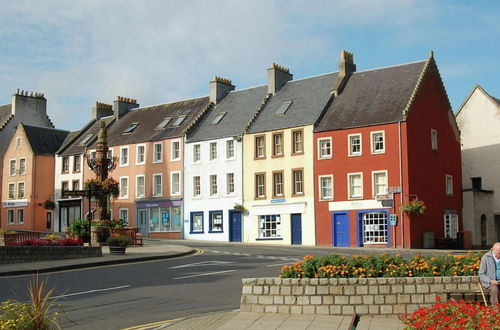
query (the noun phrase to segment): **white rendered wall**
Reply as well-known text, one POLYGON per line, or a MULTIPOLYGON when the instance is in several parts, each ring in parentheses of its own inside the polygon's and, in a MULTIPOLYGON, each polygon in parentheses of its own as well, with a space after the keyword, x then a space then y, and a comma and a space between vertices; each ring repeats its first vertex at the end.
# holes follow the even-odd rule
POLYGON ((59 206, 58 202, 61 200, 65 201, 76 200, 82 200, 79 198, 69 198, 61 199, 61 189, 63 181, 67 181, 69 186, 69 190, 72 190, 72 185, 73 181, 78 180, 79 182, 79 190, 83 189, 83 169, 85 160, 82 155, 78 155, 80 158, 80 172, 73 172, 73 168, 74 156, 68 156, 69 160, 69 173, 62 173, 62 159, 63 157, 56 155, 55 160, 55 181, 54 192, 56 207, 54 211, 53 227, 55 232, 59 232, 63 229, 59 227, 59 206))
POLYGON ((242 143, 235 140, 231 137, 212 140, 189 143, 185 143, 184 174, 184 238, 195 240, 229 241, 229 210, 233 209, 235 204, 242 204, 242 143), (209 233, 209 211, 223 211, 223 232, 219 233, 209 233), (190 220, 191 212, 203 212, 203 233, 190 233, 190 220), (227 183, 226 179, 226 173, 234 173, 234 194, 227 195, 226 190, 227 183), (193 197, 193 176, 200 176, 201 186, 201 196, 197 197, 193 197), (217 175, 218 193, 215 197, 210 195, 210 175, 217 175), (234 140, 234 157, 230 159, 226 158, 226 140, 234 140), (195 164, 193 161, 193 149, 195 144, 199 144, 201 148, 201 160, 195 164), (217 160, 209 160, 210 154, 210 143, 217 142, 217 160))

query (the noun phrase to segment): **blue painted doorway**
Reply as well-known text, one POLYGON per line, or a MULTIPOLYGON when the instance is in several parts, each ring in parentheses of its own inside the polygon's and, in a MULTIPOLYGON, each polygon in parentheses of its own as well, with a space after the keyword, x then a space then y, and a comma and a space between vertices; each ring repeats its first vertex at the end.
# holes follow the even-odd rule
POLYGON ((229 224, 230 228, 229 233, 229 240, 232 242, 241 242, 242 240, 242 232, 241 228, 242 216, 241 212, 235 211, 229 211, 229 224))
POLYGON ((301 218, 301 214, 291 214, 291 222, 292 240, 292 244, 298 244, 298 245, 302 244, 302 237, 301 218))
POLYGON ((349 247, 349 218, 347 212, 334 212, 332 215, 332 240, 333 246, 345 247, 349 247))

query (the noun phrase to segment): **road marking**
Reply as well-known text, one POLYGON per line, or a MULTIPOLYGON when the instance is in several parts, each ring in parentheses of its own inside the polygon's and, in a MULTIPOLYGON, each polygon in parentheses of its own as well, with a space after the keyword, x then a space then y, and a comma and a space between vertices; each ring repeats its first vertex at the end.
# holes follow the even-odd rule
POLYGON ((66 294, 61 295, 57 296, 50 297, 50 299, 54 299, 59 298, 73 296, 87 294, 91 293, 108 291, 121 289, 131 287, 131 285, 123 285, 125 286, 113 287, 111 288, 97 289, 81 292, 66 294))
POLYGON ((185 276, 174 278, 173 278, 174 280, 190 278, 204 276, 216 275, 219 274, 231 272, 235 272, 237 270, 225 270, 227 271, 223 271, 207 273, 193 275, 185 276))
POLYGON ((266 265, 266 267, 273 267, 277 266, 290 265, 290 263, 280 263, 278 264, 266 265))
POLYGON ((178 319, 174 319, 168 320, 155 322, 127 328, 121 330, 139 330, 155 328, 159 326, 166 325, 167 325, 175 321, 183 319, 184 318, 176 318, 178 319))
POLYGON ((193 263, 182 265, 171 267, 170 269, 184 268, 191 267, 209 266, 212 265, 231 264, 235 263, 236 262, 225 261, 221 261, 214 260, 210 261, 205 261, 201 262, 193 263))

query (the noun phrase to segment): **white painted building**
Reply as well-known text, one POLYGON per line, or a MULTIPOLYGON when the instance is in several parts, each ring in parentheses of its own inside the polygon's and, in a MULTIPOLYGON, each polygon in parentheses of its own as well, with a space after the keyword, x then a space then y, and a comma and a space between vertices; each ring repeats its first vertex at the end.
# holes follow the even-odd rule
POLYGON ((267 89, 265 85, 237 91, 233 91, 234 87, 229 80, 216 77, 211 83, 210 100, 215 106, 189 129, 186 137, 184 165, 184 239, 222 241, 242 241, 244 228, 245 216, 241 211, 235 210, 235 205, 243 205, 243 164, 242 135, 246 126, 265 101, 267 89))
POLYGON ((463 218, 464 230, 471 231, 473 246, 489 246, 500 239, 500 172, 497 167, 500 162, 500 100, 491 96, 477 84, 470 93, 457 112, 456 117, 461 133, 463 193, 463 218))

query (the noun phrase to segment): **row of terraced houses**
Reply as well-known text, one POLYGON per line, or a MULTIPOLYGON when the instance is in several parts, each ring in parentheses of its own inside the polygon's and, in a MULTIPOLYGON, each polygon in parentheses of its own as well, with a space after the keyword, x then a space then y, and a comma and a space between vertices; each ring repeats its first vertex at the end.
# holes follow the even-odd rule
MULTIPOLYGON (((237 90, 230 80, 216 77, 210 83, 209 96, 141 108, 135 99, 119 97, 112 104, 96 103, 89 123, 79 130, 68 132, 54 129, 45 113, 41 121, 20 119, 9 124, 12 138, 6 143, 3 159, 1 227, 13 229, 62 231, 76 219, 85 217, 90 210, 85 198, 63 198, 61 191, 82 189, 84 180, 95 176, 86 164, 87 157, 92 157, 101 122, 108 128, 109 155, 117 158, 117 165, 110 175, 120 183, 120 195, 111 201, 111 218, 125 219, 148 237, 279 244, 298 244, 331 246, 422 247, 424 233, 433 232, 436 237, 456 238, 457 232, 463 229, 460 133, 433 55, 422 61, 357 72, 352 54, 342 51, 337 72, 295 80, 287 68, 274 64, 267 70, 268 82, 260 86, 237 90), (398 207, 413 200, 422 200, 426 205, 425 214, 405 213, 398 207)), ((12 104, 0 107, 0 111, 11 112, 23 102, 46 103, 42 94, 29 95, 22 91, 14 94, 12 104)))

